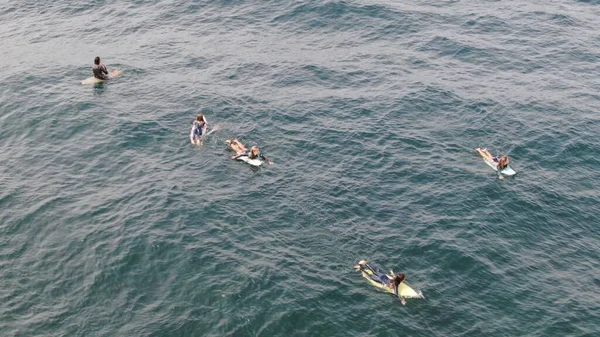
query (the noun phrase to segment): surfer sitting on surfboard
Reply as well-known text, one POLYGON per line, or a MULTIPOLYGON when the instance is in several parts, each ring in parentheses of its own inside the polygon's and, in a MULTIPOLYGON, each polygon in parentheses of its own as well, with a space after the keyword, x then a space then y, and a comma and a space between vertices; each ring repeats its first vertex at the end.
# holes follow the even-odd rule
POLYGON ((202 136, 207 133, 206 132, 207 126, 207 122, 206 117, 202 114, 204 113, 199 113, 193 123, 192 129, 190 135, 190 140, 192 144, 200 145, 201 144, 202 136))
POLYGON ((105 64, 101 62, 100 58, 98 55, 94 60, 93 73, 95 78, 103 80, 108 80, 109 78, 108 74, 109 74, 105 64))
POLYGON ((499 156, 494 157, 487 149, 483 148, 484 149, 478 148, 475 150, 487 161, 495 164, 498 171, 502 171, 503 170, 509 165, 510 161, 508 156, 507 155, 499 156))
POLYGON ((233 140, 227 140, 226 142, 229 147, 236 152, 236 155, 231 158, 233 159, 237 159, 242 156, 246 156, 251 159, 260 159, 269 163, 270 164, 274 164, 270 160, 261 153, 258 146, 253 146, 249 151, 237 138, 233 140))
POLYGON ((376 266, 370 266, 365 260, 361 260, 354 268, 360 271, 368 269, 370 271, 369 276, 373 281, 381 283, 384 286, 394 290, 394 294, 400 298, 403 305, 406 305, 406 301, 399 295, 398 288, 405 279, 405 273, 394 274, 392 271, 391 277, 385 274, 381 269, 376 266))

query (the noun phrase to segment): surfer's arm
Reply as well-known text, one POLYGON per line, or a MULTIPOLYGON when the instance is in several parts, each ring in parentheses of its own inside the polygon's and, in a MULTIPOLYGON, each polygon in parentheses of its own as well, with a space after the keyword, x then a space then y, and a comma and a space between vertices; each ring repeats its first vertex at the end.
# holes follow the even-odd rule
POLYGON ((399 285, 394 287, 394 293, 400 300, 401 298, 401 303, 404 305, 406 305, 406 302, 404 298, 403 299, 399 293, 399 289, 398 291, 399 285))
POLYGON ((100 68, 103 73, 108 74, 109 74, 109 73, 105 64, 101 64, 100 68))
POLYGON ((273 162, 268 159, 268 158, 261 153, 260 156, 261 159, 269 163, 269 164, 273 164, 273 162))

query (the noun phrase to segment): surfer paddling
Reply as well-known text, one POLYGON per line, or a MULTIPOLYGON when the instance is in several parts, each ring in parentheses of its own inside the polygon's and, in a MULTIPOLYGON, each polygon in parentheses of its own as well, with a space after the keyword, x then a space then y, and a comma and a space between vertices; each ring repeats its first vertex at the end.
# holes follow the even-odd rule
POLYGON ((109 78, 108 74, 109 74, 105 64, 100 62, 102 61, 98 55, 94 60, 93 73, 95 78, 103 80, 108 80, 109 78))
POLYGON ((244 144, 243 144, 237 139, 232 140, 227 140, 226 143, 232 150, 236 152, 236 155, 231 158, 233 159, 237 159, 242 156, 246 156, 251 159, 260 159, 269 163, 270 165, 274 163, 271 161, 261 153, 258 146, 252 146, 250 150, 247 149, 244 144))
POLYGON ((406 301, 400 296, 398 288, 405 279, 405 273, 394 274, 392 270, 391 275, 386 275, 379 267, 368 265, 366 260, 361 260, 354 268, 358 271, 370 271, 367 273, 370 279, 381 284, 383 286, 393 289, 395 295, 399 297, 403 305, 406 305, 406 301))
MULTIPOLYGON (((507 155, 497 156, 494 157, 486 148, 477 148, 476 150, 486 161, 495 165, 498 172, 499 173, 503 170, 509 166, 510 160, 508 156, 507 155)), ((500 173, 498 178, 503 179, 502 175, 500 173)))

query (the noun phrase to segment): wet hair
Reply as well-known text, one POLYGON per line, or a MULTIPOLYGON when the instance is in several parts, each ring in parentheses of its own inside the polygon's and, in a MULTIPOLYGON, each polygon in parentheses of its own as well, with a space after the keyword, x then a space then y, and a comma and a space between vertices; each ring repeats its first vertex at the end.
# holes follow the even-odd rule
POLYGON ((200 112, 197 116, 196 120, 199 121, 204 122, 204 115, 201 113, 200 112))
POLYGON ((249 158, 254 159, 258 157, 258 154, 260 151, 258 147, 258 146, 255 145, 250 148, 249 158), (256 150, 257 154, 254 154, 254 150, 256 150))
POLYGON ((398 285, 402 282, 403 282, 405 278, 405 274, 404 273, 400 273, 396 275, 393 280, 394 285, 398 285))
POLYGON ((504 155, 499 158, 498 165, 499 167, 504 168, 508 165, 509 161, 509 159, 507 155, 504 155))
POLYGON ((94 63, 97 65, 101 64, 100 63, 100 57, 98 56, 96 56, 94 60, 94 63))

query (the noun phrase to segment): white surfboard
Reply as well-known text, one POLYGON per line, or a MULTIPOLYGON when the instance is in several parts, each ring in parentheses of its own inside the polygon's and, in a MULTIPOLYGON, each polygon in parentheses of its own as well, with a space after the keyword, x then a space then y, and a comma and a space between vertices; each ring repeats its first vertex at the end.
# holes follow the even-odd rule
MULTIPOLYGON (((250 158, 246 155, 242 155, 242 156, 235 158, 238 160, 243 161, 249 164, 250 165, 257 167, 262 165, 262 161, 259 159, 252 159, 250 158)), ((228 140, 226 142, 229 148, 235 151, 236 151, 236 149, 232 148, 230 144, 230 142, 232 141, 228 140)), ((238 152, 239 155, 242 152, 238 152)))
MULTIPOLYGON (((88 84, 93 84, 100 83, 104 82, 104 80, 93 77, 89 77, 81 81, 81 84, 87 85, 88 84)), ((122 72, 121 70, 117 69, 113 70, 111 70, 109 74, 109 78, 112 79, 118 77, 122 72)))
MULTIPOLYGON (((419 292, 415 291, 414 289, 404 282, 401 282, 398 288, 398 292, 401 297, 406 298, 424 298, 423 294, 419 290, 419 292)), ((370 278, 369 274, 372 274, 370 270, 366 269, 361 271, 362 276, 372 285, 390 293, 394 294, 394 289, 385 286, 380 283, 375 281, 370 278)), ((393 279, 393 275, 389 274, 388 277, 393 279)))
POLYGON ((262 165, 262 161, 258 159, 251 159, 247 156, 241 156, 236 159, 242 161, 243 161, 249 164, 250 165, 257 167, 262 165))
MULTIPOLYGON (((516 173, 508 164, 508 166, 499 172, 502 174, 503 174, 507 176, 512 176, 516 174, 516 173)), ((492 162, 486 161, 488 160, 484 159, 484 162, 493 169, 497 172, 498 172, 498 169, 496 164, 492 162)))

